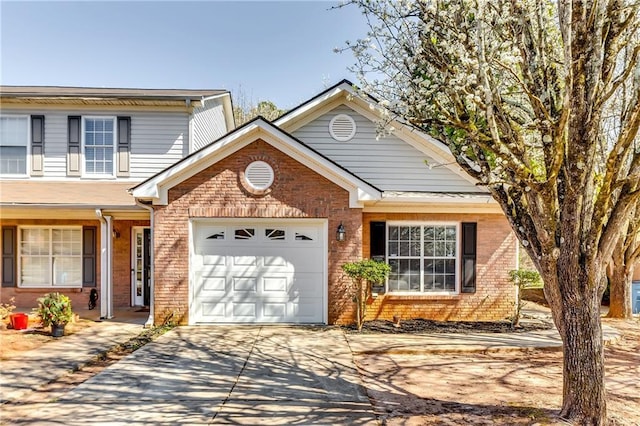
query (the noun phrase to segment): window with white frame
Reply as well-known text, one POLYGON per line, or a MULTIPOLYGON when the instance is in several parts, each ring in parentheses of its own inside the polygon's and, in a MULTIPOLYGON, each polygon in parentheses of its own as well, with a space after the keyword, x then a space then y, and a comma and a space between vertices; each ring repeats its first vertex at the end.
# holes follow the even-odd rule
POLYGON ((457 267, 458 239, 458 228, 456 224, 421 224, 415 225, 389 224, 387 231, 388 235, 387 242, 388 263, 391 267, 391 271, 388 281, 388 291, 393 292, 422 292, 429 293, 442 292, 451 293, 456 291, 458 278, 457 267))
POLYGON ((56 228, 34 227, 21 227, 19 235, 19 282, 21 287, 82 287, 82 227, 60 227, 56 228))
POLYGON ((84 117, 83 135, 84 149, 84 170, 86 175, 107 175, 112 176, 114 172, 115 136, 115 117, 84 117))
POLYGON ((0 175, 27 175, 27 150, 29 139, 29 118, 26 116, 18 116, 4 115, 0 117, 0 175))

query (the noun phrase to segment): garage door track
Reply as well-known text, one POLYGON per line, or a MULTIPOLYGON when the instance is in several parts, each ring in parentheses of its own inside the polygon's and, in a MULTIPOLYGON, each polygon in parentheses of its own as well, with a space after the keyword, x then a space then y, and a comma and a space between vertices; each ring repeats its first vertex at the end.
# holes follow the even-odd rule
POLYGON ((197 326, 176 328, 90 379, 57 401, 30 408, 28 418, 16 423, 42 422, 53 419, 60 424, 108 423, 113 424, 268 424, 377 424, 371 406, 362 386, 344 335, 339 329, 319 327, 251 326, 197 326))

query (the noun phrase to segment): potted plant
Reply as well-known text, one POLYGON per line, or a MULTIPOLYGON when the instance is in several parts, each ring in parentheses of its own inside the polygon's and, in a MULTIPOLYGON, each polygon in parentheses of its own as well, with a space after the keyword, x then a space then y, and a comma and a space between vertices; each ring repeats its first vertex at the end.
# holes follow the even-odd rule
POLYGON ((57 292, 51 292, 38 299, 38 306, 35 310, 44 327, 51 326, 51 335, 54 337, 63 337, 66 324, 73 319, 73 313, 69 297, 57 292))

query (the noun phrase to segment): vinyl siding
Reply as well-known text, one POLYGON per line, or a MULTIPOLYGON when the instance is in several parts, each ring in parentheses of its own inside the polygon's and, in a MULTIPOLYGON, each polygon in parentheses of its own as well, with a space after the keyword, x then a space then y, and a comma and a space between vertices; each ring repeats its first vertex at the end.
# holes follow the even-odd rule
POLYGON ((220 98, 205 101, 203 106, 194 108, 192 122, 192 133, 191 152, 195 151, 207 145, 227 133, 228 131, 225 120, 223 103, 220 98))
POLYGON ((128 111, 100 111, 64 110, 60 111, 44 110, 11 110, 3 109, 2 114, 21 114, 26 115, 39 114, 45 116, 44 167, 44 179, 51 178, 59 179, 67 177, 66 170, 67 136, 67 117, 71 115, 90 116, 131 116, 131 136, 130 175, 128 179, 141 180, 149 177, 171 165, 185 156, 188 150, 189 117, 187 113, 167 113, 128 111))
POLYGON ((460 192, 482 192, 482 190, 444 166, 440 166, 431 158, 397 137, 392 135, 376 140, 376 124, 345 105, 341 105, 293 132, 293 135, 313 148, 349 170, 366 181, 384 191, 460 192), (338 114, 347 114, 355 120, 357 129, 355 136, 347 142, 340 142, 333 139, 329 132, 329 121, 338 114), (430 169, 427 164, 435 166, 430 169))

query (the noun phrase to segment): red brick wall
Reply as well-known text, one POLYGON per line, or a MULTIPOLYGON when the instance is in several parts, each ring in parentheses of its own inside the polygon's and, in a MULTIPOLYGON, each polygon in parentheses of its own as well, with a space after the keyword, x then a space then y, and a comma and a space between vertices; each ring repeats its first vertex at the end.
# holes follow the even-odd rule
POLYGON ((178 185, 169 191, 169 205, 156 207, 154 240, 155 260, 155 322, 160 323, 169 317, 182 323, 188 323, 188 225, 190 217, 321 218, 328 218, 329 308, 328 317, 329 323, 350 323, 353 317, 351 299, 345 290, 346 283, 342 278, 340 264, 359 259, 361 255, 362 217, 360 209, 350 209, 348 192, 262 141, 258 140, 178 185), (256 160, 266 161, 274 168, 275 180, 271 188, 262 194, 256 195, 249 190, 243 182, 243 173, 248 164, 256 160), (338 243, 333 235, 341 221, 347 230, 347 241, 338 243))
MULTIPOLYGON (((97 230, 97 258, 96 256, 97 284, 96 289, 100 292, 100 258, 99 254, 100 240, 100 222, 91 220, 5 220, 0 221, 0 226, 16 226, 27 225, 50 226, 70 225, 73 226, 95 226, 97 230)), ((46 293, 59 290, 52 287, 44 288, 32 288, 2 287, 0 290, 0 301, 7 304, 11 298, 15 298, 14 304, 20 308, 33 308, 37 306, 37 298, 41 297, 46 293)), ((60 292, 70 297, 72 301, 72 306, 74 310, 86 309, 89 301, 89 296, 90 288, 76 288, 74 289, 59 289, 60 292)))
POLYGON ((450 296, 440 296, 418 295, 402 296, 389 293, 377 297, 368 305, 366 320, 379 319, 392 320, 395 315, 403 319, 419 318, 439 320, 450 320, 485 321, 502 319, 512 315, 515 301, 515 287, 508 279, 508 271, 516 268, 516 240, 505 217, 501 215, 475 214, 392 214, 364 213, 363 218, 363 257, 368 258, 370 245, 369 225, 371 221, 438 221, 477 222, 477 285, 475 294, 462 294, 450 296))

